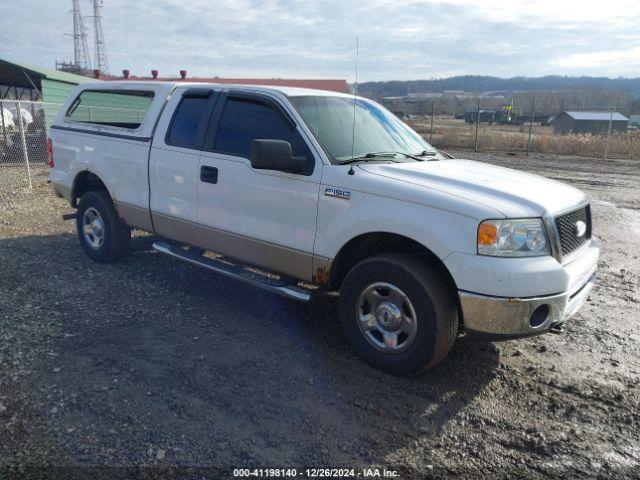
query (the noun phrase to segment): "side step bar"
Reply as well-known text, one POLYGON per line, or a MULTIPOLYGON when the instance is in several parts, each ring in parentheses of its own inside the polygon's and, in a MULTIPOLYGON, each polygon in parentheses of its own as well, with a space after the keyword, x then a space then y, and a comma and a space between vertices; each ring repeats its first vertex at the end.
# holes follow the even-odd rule
POLYGON ((295 286, 292 286, 278 280, 271 279, 265 276, 248 271, 240 267, 235 266, 202 256, 184 249, 155 241, 153 248, 160 253, 194 264, 235 279, 243 281, 252 285, 288 298, 304 302, 308 302, 311 297, 311 293, 295 286))

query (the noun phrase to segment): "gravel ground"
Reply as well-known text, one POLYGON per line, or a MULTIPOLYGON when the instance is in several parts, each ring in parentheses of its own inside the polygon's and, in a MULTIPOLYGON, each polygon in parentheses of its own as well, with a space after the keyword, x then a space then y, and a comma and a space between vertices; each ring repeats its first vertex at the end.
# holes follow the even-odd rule
POLYGON ((463 154, 481 160, 545 175, 577 186, 592 195, 595 230, 603 246, 598 285, 582 311, 566 326, 566 334, 489 344, 460 337, 449 357, 435 370, 416 377, 396 378, 372 369, 355 357, 341 335, 335 308, 330 300, 303 305, 263 292, 149 251, 152 237, 137 235, 134 254, 127 261, 111 265, 94 264, 82 253, 74 234, 74 222, 62 222, 60 215, 71 210, 43 184, 32 190, 0 191, 0 478, 125 478, 138 474, 142 477, 228 478, 232 467, 386 467, 398 470, 402 478, 640 477, 640 304, 640 180, 636 161, 463 154))

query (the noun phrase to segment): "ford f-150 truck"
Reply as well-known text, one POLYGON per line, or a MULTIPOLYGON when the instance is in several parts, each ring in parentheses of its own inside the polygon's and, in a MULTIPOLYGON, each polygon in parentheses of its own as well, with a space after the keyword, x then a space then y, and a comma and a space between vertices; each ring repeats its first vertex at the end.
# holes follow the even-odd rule
POLYGON ((55 192, 75 207, 79 242, 88 256, 101 263, 124 259, 130 247, 131 228, 152 232, 160 239, 153 245, 157 251, 300 301, 308 301, 317 290, 339 291, 339 318, 346 336, 356 353, 375 367, 400 375, 433 367, 447 355, 460 331, 490 339, 509 339, 562 330, 562 324, 584 304, 594 284, 599 248, 593 233, 589 200, 578 189, 530 174, 468 160, 447 158, 379 104, 361 97, 307 89, 206 84, 123 81, 91 83, 78 86, 56 117, 50 132, 50 176, 55 192))

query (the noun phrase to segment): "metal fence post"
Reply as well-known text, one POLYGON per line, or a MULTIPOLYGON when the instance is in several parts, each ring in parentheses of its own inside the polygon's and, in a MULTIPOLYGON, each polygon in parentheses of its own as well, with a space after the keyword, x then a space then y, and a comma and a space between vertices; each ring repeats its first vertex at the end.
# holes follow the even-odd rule
POLYGON ((535 113, 535 97, 533 97, 532 104, 532 113, 531 113, 529 129, 528 138, 527 149, 526 153, 527 157, 530 153, 531 147, 532 134, 532 130, 535 113))
POLYGON ((5 144, 8 145, 7 131, 5 122, 4 113, 4 108, 2 100, 0 100, 0 116, 2 124, 3 135, 3 139, 5 144))
POLYGON ((477 105, 476 127, 475 134, 475 144, 474 149, 477 153, 478 149, 478 137, 480 121, 480 100, 478 100, 477 105))
POLYGON ((608 151, 609 141, 611 135, 612 129, 613 110, 611 107, 610 113, 610 117, 608 125, 607 136, 606 134, 605 141, 603 159, 607 160, 608 155, 608 151))
POLYGON ((17 108, 18 126, 21 140, 21 144, 23 155, 23 157, 27 170, 29 185, 30 188, 32 188, 32 183, 31 172, 28 153, 27 146, 22 118, 21 105, 19 101, 17 103, 17 108))
POLYGON ((432 144, 433 135, 434 115, 434 108, 435 102, 432 102, 431 114, 430 123, 430 129, 429 140, 429 144, 432 144))

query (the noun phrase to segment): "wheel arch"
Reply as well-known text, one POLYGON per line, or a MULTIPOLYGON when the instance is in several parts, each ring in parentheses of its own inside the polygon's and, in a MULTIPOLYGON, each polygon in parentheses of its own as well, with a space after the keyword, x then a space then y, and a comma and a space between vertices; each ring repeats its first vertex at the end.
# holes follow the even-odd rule
POLYGON ((329 276, 329 283, 332 288, 339 289, 349 270, 359 262, 371 256, 386 253, 408 253, 421 256, 434 265, 447 281, 452 289, 457 293, 457 286, 452 276, 442 260, 431 250, 423 244, 409 237, 399 234, 381 231, 361 234, 353 238, 341 247, 331 264, 329 276))
POLYGON ((108 193, 111 198, 113 198, 109 190, 106 185, 98 175, 89 170, 83 170, 76 175, 73 182, 71 193, 71 204, 75 209, 77 206, 77 200, 85 193, 91 191, 104 191, 108 193))

